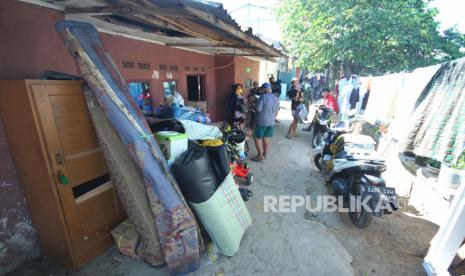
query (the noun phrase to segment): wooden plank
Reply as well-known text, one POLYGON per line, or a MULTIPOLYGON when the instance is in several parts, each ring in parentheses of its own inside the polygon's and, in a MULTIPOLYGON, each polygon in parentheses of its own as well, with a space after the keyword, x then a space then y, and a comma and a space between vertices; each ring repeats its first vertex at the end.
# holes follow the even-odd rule
MULTIPOLYGON (((85 7, 65 7, 65 14, 106 14, 129 13, 134 13, 135 10, 131 9, 127 2, 123 1, 113 1, 112 5, 99 6, 85 7)), ((152 9, 156 10, 157 14, 165 16, 183 18, 192 18, 192 16, 178 8, 168 8, 157 6, 152 5, 152 9)))
POLYGON ((107 190, 112 189, 113 186, 111 182, 109 181, 102 185, 82 195, 75 200, 78 205, 82 204, 84 202, 102 193, 107 190))
POLYGON ((130 17, 126 15, 124 19, 133 21, 131 22, 126 22, 118 18, 111 17, 107 16, 98 18, 108 23, 130 29, 131 31, 133 30, 152 34, 166 36, 168 35, 167 30, 162 28, 161 26, 156 26, 150 23, 142 22, 142 20, 138 19, 128 18, 130 17), (141 23, 147 26, 148 27, 146 27, 139 25, 135 25, 135 23, 141 24, 139 23, 141 23))
POLYGON ((98 256, 102 255, 108 247, 115 243, 111 234, 111 230, 118 225, 122 221, 118 220, 114 220, 99 231, 87 236, 87 240, 83 240, 78 243, 71 243, 71 252, 73 253, 72 266, 69 268, 79 268, 83 266, 91 261, 98 256))
POLYGON ((101 152, 95 152, 97 153, 87 155, 78 159, 67 160, 67 164, 70 168, 70 173, 69 177, 71 181, 71 186, 75 187, 83 183, 87 182, 104 175, 107 173, 107 169, 105 165, 105 161, 101 152))
POLYGON ((111 14, 115 7, 106 5, 107 6, 103 6, 83 7, 66 7, 64 12, 66 13, 64 14, 111 14))
POLYGON ((166 46, 177 47, 188 47, 211 48, 234 48, 245 49, 254 48, 251 46, 240 45, 222 44, 217 44, 213 43, 211 44, 205 43, 167 43, 166 46))
POLYGON ((242 56, 259 57, 269 57, 269 55, 263 54, 258 54, 242 53, 220 53, 215 55, 222 56, 242 56))
POLYGON ((189 35, 195 37, 203 38, 216 43, 229 43, 223 39, 225 38, 211 32, 206 33, 202 33, 193 28, 187 27, 175 21, 178 20, 166 17, 154 15, 155 14, 145 11, 139 11, 135 14, 130 15, 124 14, 118 14, 118 15, 140 21, 146 24, 150 24, 157 27, 162 28, 169 29, 189 35))
POLYGON ((96 153, 101 152, 101 149, 99 148, 94 148, 86 151, 82 151, 76 154, 66 156, 66 160, 70 160, 77 159, 81 158, 81 157, 96 153))
POLYGON ((217 41, 225 43, 223 44, 238 45, 242 44, 242 42, 233 37, 226 33, 216 30, 214 26, 206 26, 197 22, 193 20, 185 19, 171 18, 164 16, 159 17, 164 20, 180 27, 181 28, 185 28, 191 30, 204 36, 204 38, 209 38, 217 41))

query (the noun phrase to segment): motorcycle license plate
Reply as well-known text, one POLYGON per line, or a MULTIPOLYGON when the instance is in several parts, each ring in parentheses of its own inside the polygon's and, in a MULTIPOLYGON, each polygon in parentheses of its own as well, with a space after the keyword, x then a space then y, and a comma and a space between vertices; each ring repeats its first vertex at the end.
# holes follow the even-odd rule
POLYGON ((323 161, 327 161, 331 160, 331 155, 327 154, 326 153, 323 157, 323 161))
POLYGON ((396 197, 395 188, 390 187, 386 187, 370 186, 362 185, 360 188, 361 196, 364 197, 368 195, 374 195, 385 196, 389 201, 394 202, 396 201, 396 197))

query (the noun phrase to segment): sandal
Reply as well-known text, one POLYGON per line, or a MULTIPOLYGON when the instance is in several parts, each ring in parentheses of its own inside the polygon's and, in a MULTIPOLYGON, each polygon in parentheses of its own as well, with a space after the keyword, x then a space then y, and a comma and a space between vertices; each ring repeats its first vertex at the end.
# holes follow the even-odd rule
POLYGON ((303 128, 302 131, 309 132, 313 131, 312 130, 312 128, 310 127, 306 127, 308 128, 303 128))
POLYGON ((254 196, 253 195, 252 191, 246 188, 239 187, 239 191, 243 200, 244 201, 248 201, 250 197, 254 196))
POLYGON ((257 162, 262 162, 266 160, 264 159, 262 159, 258 156, 255 157, 250 160, 257 162))

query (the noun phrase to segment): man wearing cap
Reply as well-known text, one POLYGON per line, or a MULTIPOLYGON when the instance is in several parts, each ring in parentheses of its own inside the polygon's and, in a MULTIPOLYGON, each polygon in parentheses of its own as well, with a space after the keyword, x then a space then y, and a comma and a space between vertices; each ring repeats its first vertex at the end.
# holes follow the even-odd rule
POLYGON ((253 133, 254 140, 258 155, 252 160, 261 162, 265 160, 268 152, 269 146, 269 139, 273 136, 275 120, 277 113, 279 109, 279 100, 276 96, 272 94, 272 86, 268 83, 264 83, 262 86, 262 91, 263 93, 260 97, 257 103, 256 108, 255 127, 253 133))

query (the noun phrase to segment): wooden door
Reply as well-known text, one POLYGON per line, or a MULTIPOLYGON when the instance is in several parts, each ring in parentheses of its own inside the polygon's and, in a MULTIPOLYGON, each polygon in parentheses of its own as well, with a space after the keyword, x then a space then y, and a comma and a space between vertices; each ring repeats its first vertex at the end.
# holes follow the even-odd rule
POLYGON ((107 226, 121 217, 118 203, 115 192, 109 178, 103 155, 99 147, 94 129, 87 109, 85 100, 79 84, 60 84, 54 85, 37 83, 30 86, 30 92, 34 100, 36 109, 54 174, 54 179, 61 202, 66 223, 68 227, 70 236, 72 241, 88 240, 89 236, 107 226))

